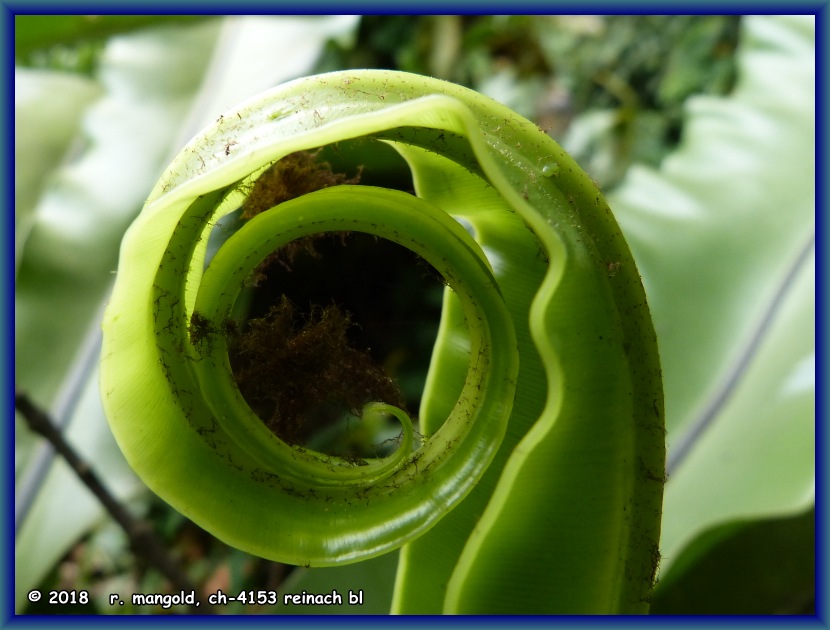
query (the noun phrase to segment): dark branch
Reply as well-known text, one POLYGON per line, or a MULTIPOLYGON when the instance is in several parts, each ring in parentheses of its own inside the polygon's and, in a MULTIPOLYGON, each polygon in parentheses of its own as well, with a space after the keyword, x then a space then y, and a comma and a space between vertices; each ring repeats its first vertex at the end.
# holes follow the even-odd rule
POLYGON ((165 576, 176 590, 192 591, 196 590, 186 575, 170 556, 164 544, 155 534, 150 524, 131 515, 120 502, 113 497, 90 467, 66 441, 45 412, 40 409, 23 393, 15 392, 15 407, 26 421, 31 430, 45 438, 64 459, 80 479, 102 504, 110 515, 125 530, 130 542, 130 547, 134 554, 143 558, 165 576))

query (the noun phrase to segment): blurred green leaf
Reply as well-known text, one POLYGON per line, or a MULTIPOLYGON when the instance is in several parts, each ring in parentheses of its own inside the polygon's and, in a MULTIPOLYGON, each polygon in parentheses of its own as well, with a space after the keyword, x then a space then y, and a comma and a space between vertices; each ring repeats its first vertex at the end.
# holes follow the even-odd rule
MULTIPOLYGON (((99 84, 104 96, 85 112, 82 139, 87 149, 53 175, 34 211, 32 228, 21 256, 15 296, 17 313, 15 334, 17 346, 26 350, 15 358, 16 384, 42 405, 49 407, 74 358, 84 333, 91 327, 110 284, 121 236, 157 177, 163 160, 168 157, 188 104, 183 97, 199 86, 209 50, 216 36, 215 24, 196 29, 146 34, 130 39, 115 39, 103 59, 99 84)), ((50 137, 53 124, 44 120, 38 129, 28 131, 42 139, 50 137)), ((28 159, 26 147, 19 148, 26 161, 20 167, 39 168, 37 163, 28 159)), ((53 100, 62 83, 58 82, 42 97, 53 100)), ((34 177, 24 171, 20 177, 34 177)))
POLYGON ((72 45, 91 40, 103 40, 113 35, 131 32, 138 29, 171 24, 176 25, 183 25, 199 20, 204 20, 205 16, 139 15, 35 15, 17 14, 15 18, 15 55, 18 61, 24 60, 34 52, 58 45, 72 45))
POLYGON ((57 167, 65 159, 79 128, 82 113, 101 93, 101 87, 92 80, 81 77, 46 71, 27 71, 21 69, 15 73, 15 243, 16 257, 20 255, 31 225, 31 213, 44 187, 57 167), (60 99, 54 98, 54 94, 60 94, 60 99))
POLYGON ((689 96, 699 91, 715 94, 726 94, 733 87, 735 70, 732 57, 734 34, 738 27, 739 21, 738 16, 682 16, 683 23, 681 28, 665 35, 674 40, 675 45, 671 47, 666 65, 656 94, 658 102, 670 107, 677 107, 689 96))
MULTIPOLYGON (((651 610, 652 614, 731 614, 754 615, 789 614, 815 614, 815 510, 809 510, 803 514, 787 518, 736 523, 721 526, 708 531, 698 542, 712 549, 667 588, 658 588, 651 610)), ((683 555, 690 554, 697 558, 701 556, 699 549, 689 548, 683 555)))
POLYGON ((788 515, 811 506, 814 496, 815 338, 814 279, 814 20, 811 16, 744 18, 739 53, 739 81, 733 98, 699 97, 689 100, 683 142, 658 171, 636 166, 610 200, 639 264, 657 329, 665 381, 670 475, 665 496, 662 542, 664 582, 674 579, 672 568, 684 548, 710 528, 732 521, 788 515))
MULTIPOLYGON (((31 198, 30 234, 21 250, 16 289, 16 386, 46 409, 61 407, 60 399, 81 397, 76 410, 68 420, 67 437, 119 498, 125 499, 142 488, 124 461, 104 419, 97 387, 97 369, 88 375, 79 359, 87 339, 93 339, 115 267, 120 239, 169 159, 198 129, 234 103, 271 86, 310 72, 326 42, 333 37, 348 41, 358 21, 354 16, 291 18, 253 16, 209 20, 179 28, 151 29, 110 39, 103 50, 94 82, 86 82, 73 75, 53 73, 43 77, 36 96, 26 101, 33 112, 46 112, 37 119, 22 114, 18 120, 26 127, 16 137, 28 145, 16 145, 18 176, 31 198), (47 175, 55 159, 42 160, 45 146, 54 146, 60 158, 68 141, 79 143, 76 156, 47 175), (84 89, 71 86, 88 85, 90 108, 81 103, 67 109, 63 94, 84 96, 84 89), (80 120, 82 133, 73 138, 69 129, 80 120), (283 60, 264 65, 262 59, 283 60)), ((21 482, 16 495, 41 488, 16 542, 16 602, 20 607, 27 591, 37 585, 69 547, 104 515, 101 507, 60 461, 51 465, 41 486, 36 474, 43 464, 45 447, 18 420, 15 447, 21 482)), ((33 71, 15 68, 21 81, 29 81, 33 71)))
POLYGON ((287 578, 282 588, 282 593, 289 594, 300 594, 304 592, 326 594, 336 590, 344 600, 342 605, 323 606, 283 606, 281 593, 279 606, 271 612, 279 614, 317 615, 321 614, 352 615, 389 615, 395 576, 399 553, 393 552, 359 563, 337 567, 297 569, 287 578), (356 593, 363 591, 363 604, 349 605, 349 591, 356 593))
POLYGON ((677 105, 694 92, 717 93, 730 87, 733 69, 731 58, 735 32, 741 16, 657 15, 619 15, 615 16, 547 16, 533 21, 534 31, 543 55, 555 74, 571 88, 575 110, 630 104, 634 99, 640 107, 649 109, 659 105, 677 105))
MULTIPOLYGON (((21 256, 15 294, 16 388, 26 392, 45 409, 52 409, 65 381, 84 392, 67 429, 67 438, 96 469, 116 495, 123 498, 138 489, 137 482, 118 451, 103 417, 95 372, 86 375, 76 358, 97 322, 116 265, 119 240, 158 175, 188 106, 181 97, 197 88, 218 29, 212 23, 195 28, 172 32, 146 32, 135 37, 115 39, 103 54, 99 86, 103 96, 84 112, 83 135, 88 147, 76 159, 57 170, 32 213, 32 227, 21 256)), ((18 535, 16 547, 16 598, 18 605, 61 556, 104 513, 100 505, 60 461, 51 466, 18 535)), ((43 443, 35 442, 19 422, 15 448, 22 456, 22 494, 36 490, 45 455, 43 443)), ((53 125, 45 119, 39 128, 28 133, 49 137, 53 125)), ((62 82, 56 80, 53 91, 44 91, 44 98, 53 99, 62 82)))

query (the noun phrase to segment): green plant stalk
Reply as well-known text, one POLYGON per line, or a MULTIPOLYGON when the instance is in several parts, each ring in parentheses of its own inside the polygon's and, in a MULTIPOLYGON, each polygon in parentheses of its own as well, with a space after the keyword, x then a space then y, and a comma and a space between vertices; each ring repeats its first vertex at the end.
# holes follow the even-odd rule
MULTIPOLYGON (((513 112, 469 90, 429 78, 382 70, 312 76, 269 91, 226 113, 188 145, 168 168, 123 242, 117 283, 104 321, 101 388, 111 427, 128 460, 152 489, 193 520, 232 545, 269 558, 297 564, 331 565, 370 557, 405 544, 393 610, 400 612, 645 612, 657 561, 664 458, 661 380, 655 340, 639 276, 618 227, 595 185, 553 140, 513 112), (421 414, 425 445, 361 467, 284 443, 263 428, 234 387, 222 333, 245 278, 271 250, 304 234, 347 229, 375 234, 413 249, 443 274, 449 286, 421 414), (263 168, 289 154, 361 136, 391 143, 410 163, 418 196, 361 186, 340 186, 311 193, 262 213, 227 242, 203 272, 207 237, 220 217, 236 209, 263 168), (194 336, 193 314, 204 324, 194 336), (471 225, 471 237, 453 217, 471 225)), ((405 442, 412 439, 408 420, 393 412, 402 421, 405 442)), ((389 413, 389 408, 369 407, 369 413, 389 413)))

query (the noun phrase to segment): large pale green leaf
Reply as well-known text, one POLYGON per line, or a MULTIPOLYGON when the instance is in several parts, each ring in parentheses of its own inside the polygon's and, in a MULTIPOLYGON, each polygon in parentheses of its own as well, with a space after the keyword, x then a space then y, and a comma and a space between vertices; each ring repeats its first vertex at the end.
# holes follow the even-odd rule
MULTIPOLYGON (((107 481, 112 491, 122 497, 136 490, 137 484, 107 431, 89 362, 84 360, 85 344, 94 345, 101 307, 111 282, 121 235, 140 206, 170 149, 170 140, 188 107, 183 95, 193 92, 205 67, 205 51, 209 51, 216 36, 216 25, 206 24, 198 28, 144 33, 138 36, 114 39, 103 54, 98 82, 102 97, 84 112, 82 130, 86 148, 74 161, 57 170, 33 210, 31 230, 21 255, 15 295, 16 386, 68 424, 67 438, 107 481), (79 400, 73 414, 73 400, 79 400)), ((16 442, 21 468, 17 497, 21 505, 32 502, 16 540, 16 600, 19 604, 64 552, 104 511, 61 462, 51 467, 50 451, 42 443, 34 441, 18 420, 16 442)), ((39 129, 26 132, 48 135, 53 124, 44 120, 39 129)), ((56 99, 61 83, 43 98, 56 99)))
POLYGON ((671 581, 673 564, 687 545, 710 528, 732 521, 790 514, 812 505, 814 493, 815 325, 814 280, 814 18, 806 16, 744 18, 739 54, 739 83, 730 98, 697 98, 689 100, 683 142, 658 171, 635 167, 611 200, 641 271, 657 329, 665 382, 669 456, 662 539, 664 586, 671 581))
POLYGON ((77 132, 82 111, 100 94, 100 87, 92 79, 43 70, 33 71, 18 69, 15 73, 15 234, 16 263, 31 226, 31 213, 43 188, 51 175, 65 157, 77 132), (53 98, 56 93, 62 94, 60 100, 53 98))
MULTIPOLYGON (((67 436, 119 497, 126 497, 139 487, 117 448, 106 425, 97 392, 97 374, 83 358, 95 355, 101 307, 110 285, 121 235, 148 193, 167 158, 199 127, 227 106, 228 99, 243 98, 273 84, 308 72, 329 37, 348 37, 357 23, 354 17, 338 16, 327 18, 248 17, 206 21, 194 26, 149 31, 112 39, 105 47, 95 81, 55 74, 37 84, 39 97, 34 95, 29 71, 17 69, 27 110, 20 112, 17 147, 19 180, 26 185, 28 203, 32 204, 30 239, 21 251, 21 265, 16 292, 16 385, 68 424, 67 436), (54 158, 39 159, 41 145, 52 147, 59 158, 72 136, 67 130, 80 118, 83 103, 72 105, 82 97, 99 94, 104 97, 83 113, 83 133, 76 161, 62 166, 47 179, 54 158), (260 57, 283 60, 264 67, 253 62, 260 57), (38 201, 35 186, 47 183, 38 201)), ((18 499, 39 492, 16 542, 17 605, 73 542, 104 514, 98 504, 60 461, 50 466, 49 451, 18 422, 15 461, 21 471, 18 499)))
MULTIPOLYGON (((148 185, 158 174, 161 162, 169 155, 171 139, 187 110, 188 97, 198 85, 216 33, 215 24, 194 29, 148 33, 135 37, 114 39, 102 57, 98 83, 106 94, 85 113, 83 131, 86 151, 54 175, 51 184, 38 201, 29 237, 22 255, 15 296, 17 314, 14 340, 21 350, 15 364, 17 385, 27 391, 37 402, 49 406, 73 360, 84 333, 91 326, 111 281, 121 235, 145 198, 148 185)), ((48 136, 52 125, 44 121, 39 132, 48 136)), ((61 85, 54 85, 55 92, 43 98, 57 99, 61 85)))

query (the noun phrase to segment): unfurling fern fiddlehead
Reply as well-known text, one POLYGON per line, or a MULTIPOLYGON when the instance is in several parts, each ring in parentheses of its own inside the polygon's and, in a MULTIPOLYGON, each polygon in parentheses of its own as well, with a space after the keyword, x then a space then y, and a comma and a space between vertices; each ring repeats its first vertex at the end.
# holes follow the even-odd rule
POLYGON ((123 241, 115 288, 104 321, 100 388, 111 427, 128 460, 150 488, 191 519, 230 544, 260 556, 298 565, 331 566, 372 557, 403 546, 394 608, 400 612, 643 612, 655 569, 663 475, 662 395, 655 339, 639 276, 618 228, 595 185, 552 139, 515 113, 467 89, 425 77, 385 71, 355 71, 307 77, 264 93, 223 115, 185 147, 164 174, 123 241), (258 416, 241 392, 229 356, 230 340, 246 327, 243 291, 263 261, 281 248, 327 232, 362 232, 398 243, 427 261, 446 281, 443 314, 420 414, 417 440, 408 414, 388 400, 360 400, 361 422, 393 416, 401 424, 401 445, 389 456, 360 460, 326 454, 282 438, 258 416), (416 194, 337 180, 262 203, 262 181, 290 156, 358 138, 391 145, 406 159, 416 194), (521 593, 501 602, 486 574, 529 565, 547 567, 521 593), (219 222, 247 204, 264 206, 210 255, 207 243, 219 222), (443 551, 425 567, 418 561, 437 545, 443 551))

